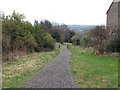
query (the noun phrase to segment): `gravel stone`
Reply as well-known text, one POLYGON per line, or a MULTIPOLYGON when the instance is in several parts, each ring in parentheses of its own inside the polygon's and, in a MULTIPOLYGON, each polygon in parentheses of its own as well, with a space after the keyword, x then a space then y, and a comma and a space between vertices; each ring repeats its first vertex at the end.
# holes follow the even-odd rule
POLYGON ((60 52, 60 54, 52 61, 43 68, 38 72, 37 71, 36 75, 31 78, 26 84, 21 87, 23 88, 79 88, 75 82, 75 81, 72 76, 70 70, 69 61, 71 54, 71 53, 67 48, 67 46, 62 46, 60 52))

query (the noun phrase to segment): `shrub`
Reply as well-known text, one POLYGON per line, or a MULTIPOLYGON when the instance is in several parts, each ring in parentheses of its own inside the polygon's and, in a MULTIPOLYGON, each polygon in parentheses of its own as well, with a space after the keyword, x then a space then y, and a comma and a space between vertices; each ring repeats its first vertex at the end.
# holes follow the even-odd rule
POLYGON ((50 34, 46 33, 44 37, 44 48, 48 48, 53 49, 55 48, 55 41, 50 34))
POLYGON ((91 44, 91 40, 89 36, 83 36, 82 40, 83 42, 83 44, 85 47, 90 45, 91 44))
POLYGON ((7 34, 2 34, 2 48, 3 52, 7 52, 10 48, 10 43, 11 39, 10 41, 10 36, 6 35, 7 34))
POLYGON ((35 25, 33 25, 29 22, 28 21, 24 21, 24 15, 17 13, 15 13, 15 10, 11 16, 10 15, 5 17, 3 14, 4 17, 2 17, 3 19, 3 25, 2 23, 3 31, 2 29, 3 37, 3 41, 2 45, 3 43, 3 48, 2 48, 4 52, 11 51, 11 52, 18 51, 30 51, 28 52, 37 51, 42 51, 46 49, 54 49, 55 42, 51 35, 46 32, 46 31, 41 29, 41 26, 37 21, 35 25))
POLYGON ((119 49, 120 45, 120 41, 117 39, 116 39, 109 41, 109 42, 106 47, 106 51, 109 52, 120 52, 120 47, 119 49))
POLYGON ((80 38, 77 36, 73 36, 71 39, 72 43, 75 45, 80 45, 80 38))
POLYGON ((38 51, 42 51, 42 49, 46 48, 49 49, 47 48, 51 49, 55 49, 54 48, 55 43, 54 40, 51 35, 44 31, 45 30, 39 29, 37 30, 35 30, 34 35, 36 41, 38 45, 39 46, 35 49, 38 51))

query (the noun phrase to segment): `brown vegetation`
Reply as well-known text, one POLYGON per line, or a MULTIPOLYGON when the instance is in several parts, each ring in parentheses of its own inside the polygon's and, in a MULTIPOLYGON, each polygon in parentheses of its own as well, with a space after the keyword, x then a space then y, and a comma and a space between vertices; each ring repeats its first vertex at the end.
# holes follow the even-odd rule
POLYGON ((94 53, 98 55, 105 55, 109 56, 107 55, 112 56, 119 56, 120 48, 119 49, 120 45, 120 37, 119 39, 120 31, 116 28, 118 27, 107 28, 107 30, 105 26, 96 26, 96 27, 88 31, 78 33, 72 38, 73 42, 71 43, 76 44, 74 43, 78 41, 75 40, 79 40, 80 41, 80 45, 85 47, 88 48, 92 48, 94 53), (109 54, 110 53, 112 54, 109 54))

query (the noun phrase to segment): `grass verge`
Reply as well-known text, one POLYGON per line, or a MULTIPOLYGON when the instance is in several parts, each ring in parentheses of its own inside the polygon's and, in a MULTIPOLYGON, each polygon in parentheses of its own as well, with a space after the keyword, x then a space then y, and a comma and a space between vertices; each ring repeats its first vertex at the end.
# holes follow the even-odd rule
POLYGON ((118 88, 118 58, 116 57, 102 57, 94 55, 91 50, 86 50, 85 48, 77 47, 79 46, 74 46, 70 45, 69 48, 69 49, 72 53, 71 60, 70 59, 71 68, 71 72, 73 75, 76 81, 80 88, 118 88))
POLYGON ((20 87, 28 80, 37 72, 49 62, 55 58, 59 53, 60 47, 59 49, 59 44, 57 44, 56 47, 57 48, 53 51, 47 52, 43 52, 31 54, 25 56, 20 58, 17 60, 13 60, 3 63, 2 81, 3 84, 1 85, 3 85, 2 88, 18 88, 20 87))

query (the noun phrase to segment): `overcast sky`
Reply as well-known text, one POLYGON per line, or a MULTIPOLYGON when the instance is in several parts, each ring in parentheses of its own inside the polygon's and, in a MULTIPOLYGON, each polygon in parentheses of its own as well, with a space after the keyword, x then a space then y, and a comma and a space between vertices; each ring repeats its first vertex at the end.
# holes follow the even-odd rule
POLYGON ((17 12, 24 14, 26 16, 26 20, 27 20, 33 23, 35 19, 40 20, 38 21, 45 19, 49 19, 47 20, 60 23, 69 24, 74 24, 91 25, 97 25, 106 24, 106 13, 109 7, 113 0, 1 0, 0 11, 5 12, 6 15, 8 15, 12 13, 14 9, 17 12))

